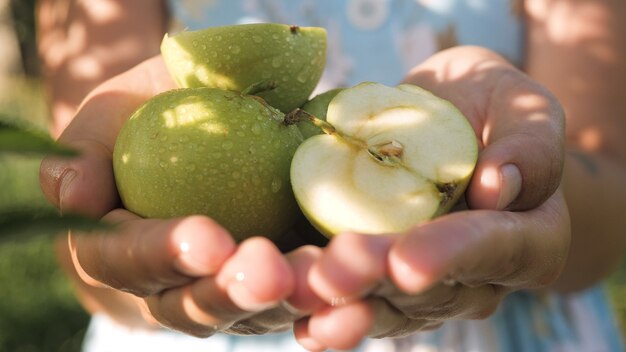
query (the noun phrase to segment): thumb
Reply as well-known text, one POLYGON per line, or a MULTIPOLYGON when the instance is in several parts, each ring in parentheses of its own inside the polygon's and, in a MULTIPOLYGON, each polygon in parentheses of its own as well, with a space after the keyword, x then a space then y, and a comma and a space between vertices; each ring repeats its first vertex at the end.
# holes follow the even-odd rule
POLYGON ((60 137, 58 141, 81 151, 81 156, 73 159, 45 158, 40 167, 40 181, 41 187, 48 200, 64 212, 73 212, 95 217, 101 217, 119 204, 112 167, 112 155, 117 135, 123 124, 138 107, 149 98, 163 91, 173 88, 174 84, 168 74, 160 56, 155 56, 104 83, 95 89, 84 101, 73 120, 60 137))
POLYGON ((40 166, 39 176, 41 188, 47 199, 63 213, 76 213, 96 218, 100 218, 118 205, 119 201, 115 185, 111 161, 111 152, 106 147, 91 140, 73 141, 66 144, 80 151, 80 156, 73 159, 62 159, 55 157, 45 157, 40 166))
POLYGON ((545 88, 525 77, 512 78, 504 78, 498 88, 495 89, 488 110, 482 137, 484 148, 480 153, 476 169, 467 191, 468 204, 472 208, 505 210, 527 210, 539 206, 554 193, 560 184, 564 159, 564 113, 556 100, 545 88))

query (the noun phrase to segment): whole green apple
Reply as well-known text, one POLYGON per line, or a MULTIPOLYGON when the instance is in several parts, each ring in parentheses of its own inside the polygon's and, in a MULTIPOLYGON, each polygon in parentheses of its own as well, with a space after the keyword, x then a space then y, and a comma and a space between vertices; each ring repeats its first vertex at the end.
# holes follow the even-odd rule
POLYGON ((258 94, 271 105, 286 113, 304 104, 318 83, 324 69, 326 60, 326 29, 315 27, 300 27, 271 23, 253 24, 212 27, 196 31, 186 31, 170 36, 166 35, 161 44, 161 52, 171 75, 180 87, 198 87, 202 86, 226 89, 240 92, 252 85, 262 81, 274 81, 277 89, 258 94))
POLYGON ((226 228, 238 241, 259 234, 274 239, 287 232, 301 214, 291 189, 289 171, 291 159, 302 138, 298 128, 283 124, 283 114, 257 97, 219 89, 202 87, 177 89, 160 94, 149 100, 130 117, 119 133, 113 155, 113 165, 118 191, 125 207, 138 215, 149 218, 165 218, 198 214, 210 216, 226 228))
POLYGON ((308 114, 297 111, 289 114, 290 121, 296 121, 299 114, 321 128, 326 133, 307 138, 297 150, 291 164, 291 181, 296 198, 303 212, 314 226, 328 238, 346 231, 371 234, 400 233, 418 224, 449 211, 460 198, 469 182, 477 160, 478 146, 474 130, 468 121, 454 105, 419 87, 405 84, 393 87, 367 82, 340 91, 328 104, 327 121, 318 120, 308 114))

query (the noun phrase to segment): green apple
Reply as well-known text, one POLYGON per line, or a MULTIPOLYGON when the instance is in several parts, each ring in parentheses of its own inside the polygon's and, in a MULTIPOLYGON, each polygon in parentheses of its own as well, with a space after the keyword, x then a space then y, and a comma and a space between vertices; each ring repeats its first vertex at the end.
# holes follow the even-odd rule
POLYGON ((405 231, 422 222, 449 211, 464 192, 474 170, 478 154, 477 140, 473 128, 461 112, 450 103, 421 88, 406 84, 392 87, 366 82, 339 92, 328 105, 327 122, 319 121, 305 114, 326 132, 305 140, 296 151, 291 166, 291 180, 294 193, 301 209, 315 227, 328 237, 347 231, 371 234, 395 233, 405 231))
POLYGON ((113 165, 117 187, 124 206, 129 210, 146 218, 165 218, 197 214, 207 215, 223 225, 238 241, 254 235, 262 235, 274 239, 287 232, 301 214, 290 187, 290 161, 297 147, 303 140, 297 127, 284 125, 283 113, 271 107, 260 98, 214 88, 178 88, 161 94, 149 100, 133 114, 120 131, 113 154, 113 165))
MULTIPOLYGON (((336 88, 317 95, 303 105, 301 109, 322 120, 326 120, 328 106, 333 98, 343 89, 341 88, 336 88)), ((313 125, 307 121, 300 121, 297 125, 304 138, 307 139, 312 136, 323 133, 319 127, 313 125)))
POLYGON ((318 27, 301 27, 270 23, 258 24, 236 25, 208 28, 196 31, 186 31, 170 36, 166 35, 161 44, 161 52, 171 75, 180 87, 194 87, 205 86, 237 91, 242 91, 253 84, 263 81, 274 81, 277 89, 259 94, 271 105, 286 113, 304 104, 316 86, 324 70, 326 59, 326 30, 318 27))

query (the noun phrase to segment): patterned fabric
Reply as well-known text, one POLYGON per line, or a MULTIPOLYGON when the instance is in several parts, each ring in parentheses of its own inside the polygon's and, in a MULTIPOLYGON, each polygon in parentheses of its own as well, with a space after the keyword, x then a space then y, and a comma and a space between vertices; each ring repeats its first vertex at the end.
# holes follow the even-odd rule
MULTIPOLYGON (((339 86, 349 86, 365 80, 395 85, 409 69, 439 50, 461 44, 479 45, 495 50, 519 66, 523 63, 524 26, 519 13, 522 0, 267 0, 169 0, 173 20, 172 31, 238 23, 275 22, 327 28, 329 35, 328 64, 318 90, 322 91, 339 86)), ((508 296, 493 316, 483 321, 452 321, 435 331, 418 333, 402 339, 367 340, 357 350, 367 352, 499 351, 504 352, 610 352, 624 350, 604 289, 600 286, 575 295, 540 295, 527 292, 518 292, 508 296)), ((291 333, 253 337, 240 337, 217 335, 207 339, 198 339, 167 331, 143 331, 127 329, 102 316, 95 316, 87 335, 85 352, 126 351, 161 351, 262 352, 303 351, 291 333)))
POLYGON ((270 22, 325 27, 328 32, 328 46, 327 69, 317 90, 322 91, 339 86, 343 87, 366 81, 373 81, 386 84, 397 84, 411 68, 437 51, 461 44, 484 46, 498 52, 519 66, 523 59, 522 55, 524 30, 517 1, 511 0, 305 0, 298 1, 276 0, 175 0, 170 2, 173 21, 172 30, 199 29, 206 27, 239 23, 270 22))

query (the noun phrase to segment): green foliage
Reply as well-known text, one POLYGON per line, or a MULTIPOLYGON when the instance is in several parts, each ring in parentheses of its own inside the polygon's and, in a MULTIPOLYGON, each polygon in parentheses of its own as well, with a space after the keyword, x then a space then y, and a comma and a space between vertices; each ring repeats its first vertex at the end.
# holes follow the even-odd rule
MULTIPOLYGON (((55 235, 65 230, 76 229, 87 231, 102 228, 102 224, 97 221, 76 215, 61 216, 49 207, 45 207, 24 203, 19 196, 30 193, 22 189, 14 190, 15 184, 21 182, 22 176, 20 172, 12 172, 12 164, 5 163, 4 168, 5 179, 4 188, 14 192, 15 201, 0 204, 0 242, 9 239, 24 239, 31 236, 44 235, 55 235)), ((45 156, 46 155, 55 155, 68 157, 78 155, 74 150, 60 146, 48 136, 33 128, 22 120, 5 118, 0 117, 0 154, 45 156)))
MULTIPOLYGON (((15 89, 0 96, 0 113, 8 111, 19 116, 27 116, 29 120, 4 117, 0 123, 0 351, 34 352, 39 351, 78 351, 89 317, 77 301, 67 279, 58 266, 54 258, 53 235, 60 229, 71 227, 83 228, 83 218, 60 218, 55 208, 48 204, 39 187, 38 175, 39 165, 43 156, 48 153, 67 155, 76 154, 64 148, 60 148, 42 131, 45 120, 37 86, 16 80, 15 89)), ((88 220, 88 227, 95 223, 88 220)))
POLYGON ((0 116, 0 153, 7 153, 29 155, 37 155, 41 156, 51 154, 69 157, 79 155, 76 151, 58 144, 48 135, 42 131, 17 119, 4 116, 0 116))
POLYGON ((0 281, 2 285, 0 292, 0 351, 77 351, 89 318, 73 296, 72 289, 64 275, 57 266, 54 256, 54 249, 50 238, 41 237, 26 241, 0 244, 0 281))

